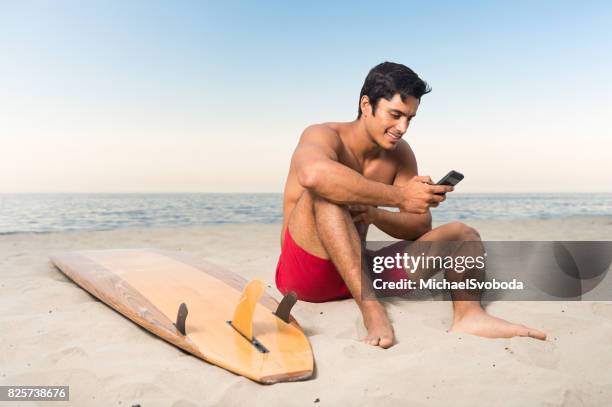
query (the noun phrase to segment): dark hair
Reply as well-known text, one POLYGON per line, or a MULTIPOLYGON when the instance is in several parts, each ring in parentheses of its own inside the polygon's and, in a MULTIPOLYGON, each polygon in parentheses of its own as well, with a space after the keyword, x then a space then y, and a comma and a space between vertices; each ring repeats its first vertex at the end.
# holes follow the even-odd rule
POLYGON ((358 110, 358 119, 362 114, 360 103, 361 99, 364 95, 368 96, 374 114, 380 97, 390 101, 395 94, 399 93, 403 102, 408 96, 412 96, 420 100, 423 95, 431 91, 429 85, 424 81, 413 71, 405 65, 389 62, 383 62, 370 70, 361 89, 358 110))

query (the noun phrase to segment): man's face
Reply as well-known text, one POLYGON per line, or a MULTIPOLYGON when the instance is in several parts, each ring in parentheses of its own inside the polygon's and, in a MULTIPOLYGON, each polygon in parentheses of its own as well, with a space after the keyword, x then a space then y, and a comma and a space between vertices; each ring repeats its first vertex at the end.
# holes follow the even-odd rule
POLYGON ((408 96, 403 102, 399 94, 395 94, 391 100, 387 100, 384 98, 379 99, 374 116, 372 113, 373 107, 367 101, 365 107, 362 102, 362 111, 365 116, 367 130, 375 143, 385 150, 389 150, 394 149, 396 145, 408 129, 409 124, 411 120, 416 114, 419 104, 419 100, 412 96, 408 96))

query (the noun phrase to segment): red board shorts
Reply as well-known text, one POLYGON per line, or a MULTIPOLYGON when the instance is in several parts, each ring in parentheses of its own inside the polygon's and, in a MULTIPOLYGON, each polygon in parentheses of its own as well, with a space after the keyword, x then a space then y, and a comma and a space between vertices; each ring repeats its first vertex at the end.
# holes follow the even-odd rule
MULTIPOLYGON (((287 227, 281 253, 276 270, 276 285, 280 292, 284 295, 291 291, 295 292, 300 300, 310 302, 323 302, 351 298, 352 295, 331 260, 321 258, 310 253, 299 246, 292 238, 287 227)), ((378 276, 387 281, 397 281, 407 276, 405 271, 400 269, 391 269, 378 276)), ((407 291, 399 290, 386 290, 377 292, 382 295, 403 295, 407 291)))
POLYGON ((292 238, 287 227, 285 236, 276 271, 276 285, 280 292, 284 295, 291 291, 295 292, 300 300, 311 302, 323 302, 349 298, 353 297, 331 260, 318 257, 301 248, 292 238))

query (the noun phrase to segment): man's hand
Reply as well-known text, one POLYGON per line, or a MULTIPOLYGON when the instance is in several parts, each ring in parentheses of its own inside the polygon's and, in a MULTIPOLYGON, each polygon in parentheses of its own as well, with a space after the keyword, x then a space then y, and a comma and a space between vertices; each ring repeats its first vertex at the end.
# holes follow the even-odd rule
POLYGON ((375 215, 376 207, 368 205, 360 205, 354 204, 356 205, 349 205, 348 209, 354 223, 361 223, 367 225, 373 224, 375 215))
POLYGON ((347 207, 360 237, 361 241, 365 241, 366 239, 368 228, 369 225, 375 222, 374 218, 376 213, 377 208, 375 206, 367 205, 354 204, 347 207))
POLYGON ((453 191, 455 189, 451 186, 439 185, 434 185, 429 176, 415 176, 405 184, 398 187, 402 198, 399 206, 400 210, 416 214, 425 214, 430 207, 437 207, 440 203, 446 199, 446 195, 437 195, 453 191))

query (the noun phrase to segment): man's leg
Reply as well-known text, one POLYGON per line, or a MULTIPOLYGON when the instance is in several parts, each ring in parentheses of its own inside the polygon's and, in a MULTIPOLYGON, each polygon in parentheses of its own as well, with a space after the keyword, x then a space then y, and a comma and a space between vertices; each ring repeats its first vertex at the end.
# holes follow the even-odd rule
MULTIPOLYGON (((453 322, 450 332, 463 332, 475 335, 492 338, 506 338, 516 336, 527 336, 543 340, 547 337, 545 333, 519 324, 515 324, 490 315, 481 307, 479 298, 466 300, 461 291, 451 292, 454 313, 453 322)), ((474 249, 481 240, 480 236, 476 230, 462 223, 456 222, 438 227, 421 236, 417 241, 456 241, 469 243, 455 251, 452 256, 463 255, 474 255, 474 249), (465 249, 467 253, 460 252, 465 249)), ((448 270, 445 277, 450 281, 455 281, 467 278, 467 274, 448 270)))
POLYGON ((365 342, 372 345, 387 348, 393 345, 394 337, 392 326, 382 304, 376 300, 363 300, 362 283, 361 242, 357 230, 347 209, 343 206, 332 203, 305 190, 291 214, 288 223, 289 232, 296 243, 304 249, 314 255, 331 260, 349 289, 361 311, 364 324, 368 332, 365 342))

